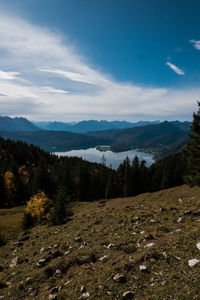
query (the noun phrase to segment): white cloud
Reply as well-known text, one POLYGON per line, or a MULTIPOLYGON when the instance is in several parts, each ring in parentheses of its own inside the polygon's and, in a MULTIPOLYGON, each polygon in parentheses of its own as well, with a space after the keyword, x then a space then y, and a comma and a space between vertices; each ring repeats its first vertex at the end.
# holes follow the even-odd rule
MULTIPOLYGON (((192 114, 196 104, 195 100, 200 93, 200 89, 178 90, 166 88, 146 87, 130 83, 123 83, 116 80, 94 67, 79 54, 77 49, 70 44, 68 39, 52 32, 46 28, 41 28, 31 24, 18 18, 10 17, 1 11, 0 14, 0 69, 4 73, 0 73, 0 110, 1 114, 22 115, 28 117, 33 120, 60 120, 67 121, 94 118, 94 116, 99 119, 126 119, 137 120, 143 118, 147 119, 158 118, 161 116, 177 115, 177 111, 181 114, 192 114), (12 67, 17 72, 5 72, 12 67)), ((166 64, 181 75, 185 73, 173 65, 169 63, 166 64)))
POLYGON ((191 41, 190 39, 190 43, 192 43, 195 49, 196 48, 198 50, 200 50, 200 40, 196 40, 192 39, 191 41))
POLYGON ((43 87, 44 92, 55 94, 67 94, 70 92, 65 90, 60 89, 56 89, 52 87, 43 87))
POLYGON ((11 80, 15 79, 19 74, 20 76, 20 73, 18 72, 10 72, 0 71, 0 79, 11 80))
POLYGON ((173 64, 169 62, 166 62, 166 65, 170 67, 169 68, 173 70, 176 74, 181 75, 185 75, 185 73, 179 68, 173 64))
POLYGON ((91 79, 90 79, 83 75, 77 73, 66 71, 60 70, 40 69, 40 71, 47 72, 63 76, 73 81, 81 82, 91 84, 95 84, 95 82, 91 79))

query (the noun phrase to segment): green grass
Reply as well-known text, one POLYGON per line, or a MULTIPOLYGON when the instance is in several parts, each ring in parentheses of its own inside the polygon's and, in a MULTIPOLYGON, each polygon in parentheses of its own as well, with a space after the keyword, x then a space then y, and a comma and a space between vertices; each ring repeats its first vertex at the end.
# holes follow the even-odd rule
POLYGON ((183 186, 154 193, 143 194, 136 197, 112 199, 104 203, 100 202, 86 203, 76 203, 74 207, 74 215, 71 221, 64 225, 55 227, 39 226, 19 239, 24 240, 22 245, 18 247, 12 245, 17 239, 0 248, 0 266, 2 286, 0 290, 0 295, 5 295, 7 299, 17 300, 24 299, 48 299, 51 288, 58 285, 63 288, 58 294, 58 299, 82 299, 81 286, 85 286, 90 295, 90 299, 121 299, 124 292, 132 289, 136 299, 199 299, 200 291, 199 281, 200 277, 200 263, 192 268, 188 267, 188 260, 192 258, 200 259, 200 253, 195 244, 200 241, 200 215, 193 213, 200 208, 200 188, 183 186), (53 247, 57 243, 61 256, 56 258, 52 257, 44 267, 39 268, 35 265, 40 259, 50 257, 48 247, 53 247), (114 282, 113 277, 118 273, 123 273, 126 278, 126 283, 114 282), (11 260, 17 256, 21 259, 21 263, 13 268, 9 267, 11 260), (147 265, 148 272, 142 273, 139 268, 140 265, 147 265), (148 243, 155 243, 151 248, 145 247, 148 243), (57 269, 62 270, 60 275, 54 274, 57 269), (31 277, 31 283, 26 282, 27 277, 31 277), (192 210, 191 214, 184 214, 188 210, 192 210), (76 241, 75 237, 81 237, 81 241, 76 241), (99 261, 105 254, 107 259, 99 261), (41 247, 45 247, 44 252, 40 252, 41 247), (4 285, 10 281, 10 287, 4 285), (110 244, 114 244, 110 248, 106 248, 110 244), (71 252, 67 255, 63 255, 67 251, 71 252), (183 219, 178 222, 179 217, 183 219))
POLYGON ((12 238, 21 232, 22 232, 22 230, 21 223, 25 207, 23 206, 19 207, 17 207, 9 209, 0 209, 0 233, 7 238, 12 238))

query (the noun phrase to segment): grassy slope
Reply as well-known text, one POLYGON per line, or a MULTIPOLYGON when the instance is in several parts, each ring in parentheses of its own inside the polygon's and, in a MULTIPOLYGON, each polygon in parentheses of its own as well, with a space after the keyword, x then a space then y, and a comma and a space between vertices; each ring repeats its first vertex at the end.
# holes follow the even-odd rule
POLYGON ((11 209, 0 209, 0 233, 2 234, 7 238, 11 238, 19 234, 19 231, 20 233, 22 229, 21 224, 22 219, 25 207, 21 206, 20 207, 16 207, 11 209))
POLYGON ((51 227, 41 226, 34 228, 30 234, 21 236, 21 239, 28 238, 21 247, 13 246, 11 242, 0 249, 1 283, 9 282, 10 287, 0 289, 0 295, 6 295, 6 299, 48 299, 51 288, 58 285, 63 287, 58 295, 58 299, 82 299, 81 286, 85 286, 90 295, 90 299, 122 299, 122 294, 129 289, 135 293, 135 299, 199 299, 200 289, 200 263, 192 268, 188 266, 188 260, 192 258, 200 259, 200 253, 195 244, 200 241, 200 215, 194 213, 200 206, 200 188, 196 187, 181 186, 176 188, 165 190, 151 194, 147 193, 134 197, 122 199, 114 199, 107 202, 81 203, 76 205, 74 217, 69 223, 59 227, 51 227), (36 263, 41 259, 49 256, 47 248, 57 244, 62 257, 52 258, 43 268, 36 267, 36 263), (123 273, 126 278, 126 283, 115 283, 112 277, 118 273, 123 273), (22 259, 22 263, 13 268, 8 267, 11 261, 16 255, 22 259), (139 269, 139 265, 146 265, 149 273, 142 273, 139 269), (106 254, 108 258, 104 261, 98 260, 106 254), (144 246, 150 243, 156 243, 150 248, 144 246), (62 270, 61 274, 55 275, 56 269, 62 270), (115 244, 110 249, 106 248, 110 243, 115 244), (31 278, 30 283, 25 282, 27 277, 31 278), (40 252, 41 247, 45 247, 44 253, 40 252), (81 237, 81 241, 76 241, 75 237, 81 237), (189 210, 193 211, 189 214, 183 214, 189 210), (67 255, 63 255, 67 251, 71 252, 67 255))

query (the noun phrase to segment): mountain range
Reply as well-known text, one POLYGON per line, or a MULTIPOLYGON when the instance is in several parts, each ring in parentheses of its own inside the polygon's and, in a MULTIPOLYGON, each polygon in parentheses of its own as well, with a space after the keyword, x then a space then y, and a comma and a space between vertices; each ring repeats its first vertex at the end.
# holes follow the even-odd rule
POLYGON ((41 129, 57 131, 66 131, 78 133, 85 133, 93 131, 98 131, 116 129, 122 129, 136 127, 159 123, 161 121, 140 121, 135 123, 124 121, 112 121, 100 120, 102 121, 94 120, 89 120, 87 121, 83 120, 85 121, 67 123, 63 122, 35 122, 34 124, 41 129))
POLYGON ((135 123, 116 121, 111 122, 105 121, 95 121, 97 120, 84 121, 73 124, 56 122, 48 123, 55 128, 59 123, 59 126, 63 125, 63 130, 49 130, 38 128, 37 123, 33 124, 28 120, 24 118, 18 118, 0 117, 0 136, 15 140, 19 140, 34 144, 50 152, 67 151, 74 149, 85 149, 91 147, 95 147, 98 145, 110 145, 113 152, 120 152, 132 149, 140 149, 144 151, 148 151, 153 153, 157 159, 163 158, 167 155, 175 153, 182 149, 187 142, 191 123, 187 122, 174 121, 170 122, 166 121, 162 122, 156 121, 154 123, 142 121, 135 123), (123 128, 100 130, 102 128, 131 126, 132 123, 132 128, 123 128), (65 126, 70 126, 75 132, 64 131, 65 126))

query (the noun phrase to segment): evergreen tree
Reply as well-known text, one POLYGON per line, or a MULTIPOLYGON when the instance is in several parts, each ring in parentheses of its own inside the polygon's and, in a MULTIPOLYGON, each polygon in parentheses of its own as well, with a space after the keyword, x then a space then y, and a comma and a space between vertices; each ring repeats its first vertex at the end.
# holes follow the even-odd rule
POLYGON ((61 184, 58 188, 57 194, 56 194, 54 203, 53 207, 50 212, 48 219, 48 220, 51 225, 58 225, 63 224, 67 221, 67 217, 68 217, 72 214, 71 210, 69 206, 70 202, 70 198, 65 187, 61 184))
POLYGON ((191 130, 192 132, 190 135, 190 140, 188 144, 186 152, 187 162, 187 171, 185 179, 186 179, 186 182, 192 186, 195 185, 199 185, 200 187, 200 102, 198 102, 198 106, 199 108, 197 112, 198 113, 193 113, 193 121, 191 126, 191 130))

